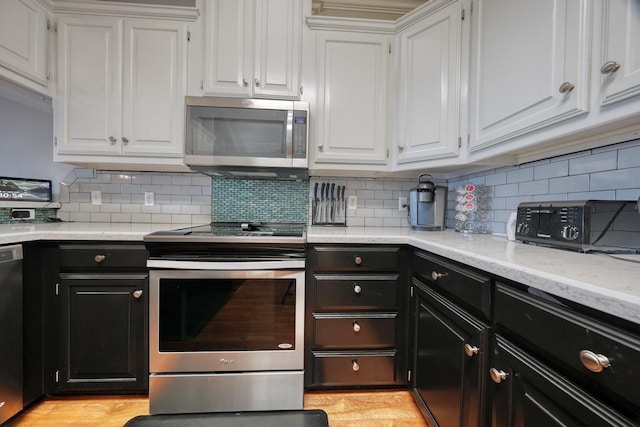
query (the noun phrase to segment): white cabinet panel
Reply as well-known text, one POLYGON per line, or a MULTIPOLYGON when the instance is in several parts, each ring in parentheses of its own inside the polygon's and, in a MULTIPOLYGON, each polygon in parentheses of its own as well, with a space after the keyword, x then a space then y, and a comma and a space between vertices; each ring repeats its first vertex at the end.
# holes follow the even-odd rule
POLYGON ((15 72, 45 87, 48 85, 47 52, 48 33, 47 28, 47 13, 43 6, 34 0, 0 0, 0 66, 15 72))
POLYGON ((494 145, 588 112, 589 90, 589 62, 590 46, 588 34, 589 28, 589 1, 565 0, 546 2, 486 0, 478 3, 474 9, 475 29, 473 35, 470 102, 471 106, 470 127, 471 136, 470 145, 472 151, 494 145))
POLYGON ((204 3, 205 23, 205 73, 203 93, 207 95, 220 95, 270 97, 297 97, 299 89, 302 19, 302 6, 300 0, 212 0, 204 3))
POLYGON ((204 90, 206 94, 215 94, 222 93, 242 95, 249 95, 251 89, 246 75, 252 65, 251 32, 252 15, 251 10, 252 2, 244 0, 215 0, 204 3, 206 18, 205 51, 205 83, 204 90))
MULTIPOLYGON (((640 2, 636 0, 609 0, 604 2, 603 19, 603 51, 601 61, 603 68, 609 61, 616 64, 620 67, 614 71, 601 70, 602 86, 602 105, 608 105, 640 94, 640 2)), ((615 65, 611 64, 611 69, 615 69, 615 65)))
POLYGON ((122 20, 96 18, 92 19, 63 18, 59 20, 58 96, 56 113, 58 124, 57 152, 61 154, 72 153, 95 154, 120 154, 121 83, 120 74, 121 43, 120 39, 122 24, 122 20))
MULTIPOLYGON (((54 111, 57 125, 56 147, 53 160, 77 163, 101 164, 101 156, 112 156, 106 163, 124 164, 137 157, 154 158, 170 157, 181 158, 183 154, 184 124, 184 96, 186 89, 186 24, 174 21, 126 19, 88 16, 72 17, 63 16, 59 20, 59 81, 57 107, 54 111)), ((138 160, 142 163, 161 164, 164 161, 138 160)))
POLYGON ((397 148, 396 160, 399 164, 439 158, 453 157, 458 154, 459 119, 460 103, 461 13, 462 6, 459 1, 423 19, 400 33, 400 58, 399 97, 397 115, 397 148))
POLYGON ((183 24, 157 23, 152 21, 136 22, 126 22, 125 29, 124 62, 126 66, 124 70, 123 147, 122 154, 145 155, 182 154, 185 78, 186 29, 183 24))
POLYGON ((386 164, 387 160, 387 95, 389 51, 390 38, 384 35, 335 32, 318 32, 318 69, 319 81, 317 131, 315 154, 316 163, 386 164))

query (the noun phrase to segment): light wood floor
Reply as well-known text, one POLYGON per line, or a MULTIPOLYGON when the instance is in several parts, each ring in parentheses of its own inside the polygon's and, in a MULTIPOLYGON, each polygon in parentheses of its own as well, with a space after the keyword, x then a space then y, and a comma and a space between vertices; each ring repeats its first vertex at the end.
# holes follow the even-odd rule
MULTIPOLYGON (((327 413, 331 427, 423 427, 427 426, 408 391, 385 391, 357 392, 317 392, 305 393, 304 402, 305 409, 322 409, 327 413)), ((75 397, 50 397, 33 407, 9 424, 12 427, 90 427, 121 427, 130 419, 138 415, 148 415, 148 398, 144 396, 101 396, 75 397)))

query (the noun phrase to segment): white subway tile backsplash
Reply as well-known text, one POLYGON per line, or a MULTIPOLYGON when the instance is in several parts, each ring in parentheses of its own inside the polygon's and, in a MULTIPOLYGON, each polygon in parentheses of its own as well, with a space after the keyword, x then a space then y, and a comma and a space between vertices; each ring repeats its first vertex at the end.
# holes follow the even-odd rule
POLYGON ((618 169, 636 167, 640 166, 640 145, 633 147, 619 150, 618 163, 618 169))
POLYGON ((533 179, 536 180, 552 178, 567 176, 569 175, 569 161, 567 160, 556 162, 548 162, 534 167, 534 174, 533 179))
POLYGON ((518 195, 530 195, 549 194, 549 181, 545 179, 545 180, 536 181, 522 182, 518 184, 518 195))
POLYGON ((502 185, 506 184, 507 174, 506 172, 500 172, 502 173, 497 173, 489 175, 486 176, 485 183, 487 185, 495 186, 498 185, 502 185))
POLYGON ((518 184, 507 184, 503 185, 499 185, 494 187, 494 193, 495 197, 509 197, 518 195, 518 191, 519 187, 518 184))
POLYGON ((632 188, 637 188, 640 184, 640 167, 634 167, 636 168, 620 169, 606 172, 592 173, 591 176, 591 180, 590 191, 607 190, 614 190, 632 188))
POLYGON ((576 158, 569 160, 569 175, 575 175, 604 171, 615 170, 617 167, 617 151, 610 151, 583 157, 576 158))
POLYGON ((533 180, 533 173, 534 169, 531 167, 527 167, 525 168, 507 172, 507 183, 517 183, 529 181, 533 180))
POLYGON ((567 177, 555 178, 549 180, 549 193, 565 193, 574 192, 589 191, 589 177, 588 173, 583 175, 571 176, 567 177))
POLYGON ((587 200, 591 199, 610 200, 615 200, 615 191, 603 191, 589 192, 569 193, 567 196, 569 200, 587 200))

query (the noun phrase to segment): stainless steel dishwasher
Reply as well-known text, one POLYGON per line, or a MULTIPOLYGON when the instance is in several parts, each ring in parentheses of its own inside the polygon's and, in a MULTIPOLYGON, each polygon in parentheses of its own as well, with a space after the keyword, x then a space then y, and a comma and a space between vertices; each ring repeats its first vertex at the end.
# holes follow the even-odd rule
POLYGON ((22 266, 23 254, 22 245, 0 246, 0 425, 4 422, 23 409, 23 301, 22 266))

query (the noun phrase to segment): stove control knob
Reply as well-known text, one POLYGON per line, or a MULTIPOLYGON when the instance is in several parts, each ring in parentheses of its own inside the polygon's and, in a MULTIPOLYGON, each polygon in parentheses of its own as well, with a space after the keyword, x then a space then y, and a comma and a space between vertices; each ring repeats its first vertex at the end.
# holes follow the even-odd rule
POLYGON ((579 236, 579 230, 577 226, 573 225, 567 225, 563 227, 562 232, 562 237, 566 240, 576 240, 579 236))
POLYGON ((526 223, 518 223, 517 226, 516 231, 520 234, 528 235, 530 228, 528 224, 526 223))

